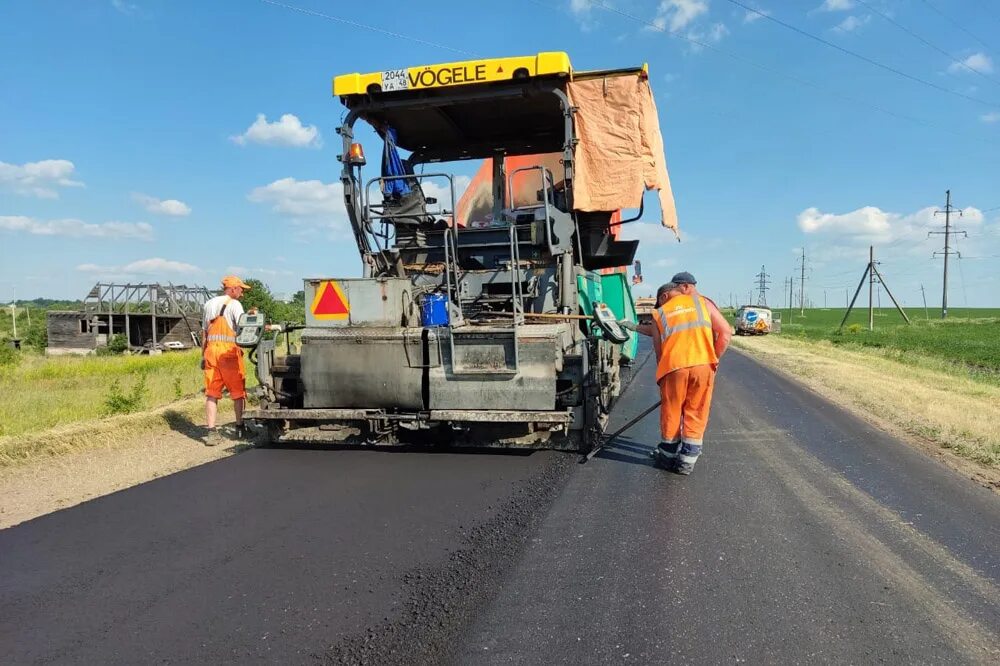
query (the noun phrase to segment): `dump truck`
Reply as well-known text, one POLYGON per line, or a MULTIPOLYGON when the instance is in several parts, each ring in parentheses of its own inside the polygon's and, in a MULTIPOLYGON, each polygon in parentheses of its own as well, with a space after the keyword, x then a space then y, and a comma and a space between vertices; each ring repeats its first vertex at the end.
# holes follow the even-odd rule
POLYGON ((600 166, 580 151, 616 137, 580 127, 583 119, 598 127, 635 94, 635 151, 645 151, 645 166, 664 159, 646 67, 586 72, 574 71, 565 52, 532 55, 335 76, 332 91, 346 109, 340 126, 343 198, 361 261, 361 277, 323 275, 304 278, 305 324, 298 327, 247 314, 240 323, 237 342, 250 350, 259 382, 259 405, 245 416, 262 427, 271 442, 331 442, 347 445, 397 445, 415 442, 446 442, 456 446, 549 448, 588 451, 601 439, 612 406, 622 389, 622 369, 636 356, 637 336, 618 324, 637 317, 625 270, 634 260, 639 241, 617 239, 616 226, 638 220, 643 214, 642 194, 658 176, 662 210, 674 216, 665 167, 635 183, 622 180, 602 190, 600 166), (441 166, 476 159, 489 166, 490 197, 479 219, 464 219, 455 211, 476 209, 458 197, 459 175, 441 166), (366 151, 357 137, 360 120, 369 125, 382 145, 367 153, 381 156, 381 173, 365 177, 366 151), (601 101, 601 86, 622 91, 624 102, 601 101), (534 156, 528 163, 508 171, 509 157, 534 156), (640 212, 627 220, 620 216, 624 208, 640 212), (297 347, 288 337, 299 328, 297 347))

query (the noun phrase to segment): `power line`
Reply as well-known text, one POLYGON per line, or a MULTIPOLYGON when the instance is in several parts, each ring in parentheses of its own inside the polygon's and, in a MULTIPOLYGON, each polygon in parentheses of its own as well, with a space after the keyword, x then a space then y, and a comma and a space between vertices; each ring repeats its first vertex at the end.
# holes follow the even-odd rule
POLYGON ((922 2, 940 16, 949 22, 958 29, 971 37, 985 48, 993 50, 991 46, 987 44, 981 39, 973 33, 964 27, 952 18, 944 13, 928 0, 922 0, 922 2))
POLYGON ((731 3, 763 18, 852 57, 894 74, 938 91, 994 108, 1000 108, 1000 105, 939 85, 931 81, 912 75, 851 50, 795 26, 745 4, 739 0, 726 0, 731 3))
POLYGON ((956 58, 950 53, 934 44, 900 23, 889 15, 881 11, 873 6, 865 0, 854 0, 859 4, 867 8, 867 9, 916 39, 928 47, 945 56, 956 65, 995 83, 1000 84, 1000 81, 989 76, 985 73, 968 65, 963 61, 956 58))
POLYGON ((468 56, 476 57, 476 54, 460 49, 391 31, 374 26, 363 24, 352 20, 278 2, 271 0, 258 0, 263 3, 283 8, 303 14, 317 17, 392 37, 441 49, 468 56))
MULTIPOLYGON (((787 79, 796 83, 857 106, 863 106, 897 119, 932 128, 959 136, 964 135, 948 127, 940 126, 926 120, 893 111, 864 99, 847 94, 757 62, 713 45, 690 37, 678 31, 671 31, 662 26, 609 5, 599 0, 589 0, 589 5, 599 7, 605 10, 648 27, 653 30, 696 45, 779 78, 787 79)), ((527 0, 532 3, 554 11, 562 10, 539 0, 527 0)))

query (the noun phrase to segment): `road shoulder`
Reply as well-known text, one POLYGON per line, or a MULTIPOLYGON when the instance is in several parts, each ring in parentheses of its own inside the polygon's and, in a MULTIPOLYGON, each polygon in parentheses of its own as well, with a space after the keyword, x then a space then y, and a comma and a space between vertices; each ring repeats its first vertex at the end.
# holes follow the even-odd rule
POLYGON ((950 373, 907 365, 874 353, 838 348, 828 344, 768 336, 759 338, 737 338, 734 348, 885 431, 892 434, 984 487, 1000 494, 1000 468, 994 460, 1000 453, 1000 388, 950 373))
MULTIPOLYGON (((23 522, 186 469, 232 455, 246 447, 234 440, 214 447, 204 446, 203 431, 192 415, 194 410, 174 406, 154 411, 163 417, 159 423, 136 429, 126 428, 123 419, 109 419, 102 423, 74 427, 74 436, 79 437, 81 429, 90 428, 94 441, 91 445, 49 455, 38 456, 25 463, 0 469, 0 530, 23 522)), ((50 438, 59 438, 65 429, 49 433, 50 438)), ((230 414, 220 418, 222 424, 232 420, 230 414)))

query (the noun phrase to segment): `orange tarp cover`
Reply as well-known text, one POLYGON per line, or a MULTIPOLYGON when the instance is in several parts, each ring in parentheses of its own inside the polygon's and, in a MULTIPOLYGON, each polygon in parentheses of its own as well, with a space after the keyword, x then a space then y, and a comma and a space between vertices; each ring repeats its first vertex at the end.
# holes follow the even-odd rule
POLYGON ((662 224, 677 233, 678 225, 676 209, 668 174, 656 107, 648 81, 644 76, 611 76, 603 78, 570 82, 567 87, 571 104, 576 108, 576 137, 578 141, 575 154, 574 207, 582 211, 607 211, 639 208, 644 190, 658 189, 662 224))

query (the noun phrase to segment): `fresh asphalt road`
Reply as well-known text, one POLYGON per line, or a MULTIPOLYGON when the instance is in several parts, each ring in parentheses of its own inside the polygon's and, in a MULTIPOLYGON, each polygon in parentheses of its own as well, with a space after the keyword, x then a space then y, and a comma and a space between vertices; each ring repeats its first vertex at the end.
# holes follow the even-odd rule
MULTIPOLYGON (((301 663, 305 662, 545 664, 638 663, 996 663, 1000 641, 1000 502, 996 495, 736 352, 724 359, 704 454, 690 478, 652 468, 646 453, 658 438, 654 414, 583 466, 572 455, 541 452, 528 455, 257 449, 0 531, 0 660, 4 663, 301 663)), ((611 429, 656 400, 650 364, 643 368, 616 408, 611 429)))

